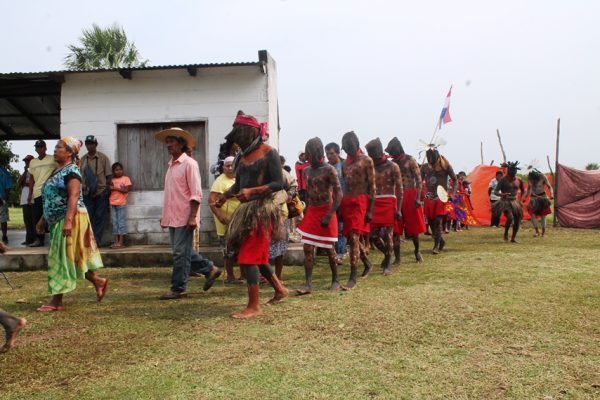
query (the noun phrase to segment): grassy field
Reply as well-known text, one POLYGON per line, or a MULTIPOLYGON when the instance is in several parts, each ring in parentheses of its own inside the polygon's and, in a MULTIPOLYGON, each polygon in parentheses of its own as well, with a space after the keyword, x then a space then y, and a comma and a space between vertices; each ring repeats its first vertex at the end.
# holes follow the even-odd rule
MULTIPOLYGON (((1 308, 30 320, 15 349, 0 357, 0 398, 5 399, 209 399, 283 399, 288 398, 343 399, 496 399, 600 399, 600 231, 550 229, 547 239, 533 239, 531 228, 521 232, 519 245, 503 243, 499 229, 482 228, 448 235, 447 251, 437 257, 425 254, 425 265, 414 264, 409 244, 403 246, 403 265, 387 278, 375 272, 352 292, 327 293, 328 269, 321 259, 316 275, 317 293, 304 297, 293 296, 280 305, 264 308, 265 316, 249 321, 232 320, 228 315, 246 303, 246 288, 217 285, 208 292, 201 292, 202 279, 192 278, 189 299, 161 303, 157 297, 168 289, 170 278, 169 268, 121 268, 102 271, 112 282, 105 302, 97 305, 92 287, 83 281, 76 291, 66 296, 67 311, 50 315, 36 314, 34 309, 47 298, 44 272, 12 273, 8 276, 18 288, 14 293, 0 280, 1 308)), ((284 270, 287 287, 299 287, 303 277, 302 268, 295 267, 284 270)), ((264 302, 273 292, 263 287, 264 302)), ((347 279, 348 267, 342 267, 342 278, 347 279)), ((431 240, 426 238, 423 247, 431 249, 431 240)))
POLYGON ((25 229, 25 227, 23 219, 23 212, 21 208, 11 208, 13 207, 9 208, 9 218, 8 225, 9 229, 25 229))

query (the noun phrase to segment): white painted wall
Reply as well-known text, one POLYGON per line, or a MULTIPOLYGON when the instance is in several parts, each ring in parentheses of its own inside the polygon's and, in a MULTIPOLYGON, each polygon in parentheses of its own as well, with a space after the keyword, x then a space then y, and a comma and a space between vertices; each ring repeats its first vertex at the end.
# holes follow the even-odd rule
MULTIPOLYGON (((196 77, 189 76, 186 69, 134 71, 131 80, 124 79, 116 72, 86 73, 72 73, 66 75, 61 94, 61 136, 72 136, 83 138, 90 133, 98 138, 98 150, 106 154, 112 162, 117 161, 117 125, 123 123, 173 122, 201 120, 206 120, 207 159, 197 161, 208 166, 216 161, 219 147, 230 130, 236 114, 240 109, 262 121, 269 120, 271 135, 270 143, 278 148, 277 116, 276 67, 274 62, 268 66, 268 75, 263 74, 258 66, 215 67, 199 69, 196 77)), ((169 242, 167 232, 161 229, 158 223, 162 208, 163 191, 138 191, 134 189, 129 197, 127 222, 130 240, 140 243, 165 244, 169 242)), ((214 228, 212 215, 207 205, 208 195, 206 190, 201 209, 201 239, 205 244, 214 228)), ((106 228, 105 237, 110 235, 110 231, 106 228)), ((214 179, 210 176, 209 188, 214 179)))

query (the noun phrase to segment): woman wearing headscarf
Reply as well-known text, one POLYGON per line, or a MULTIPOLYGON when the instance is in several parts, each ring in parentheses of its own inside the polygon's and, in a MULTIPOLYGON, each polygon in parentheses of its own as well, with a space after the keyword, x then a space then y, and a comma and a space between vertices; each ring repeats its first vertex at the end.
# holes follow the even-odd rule
POLYGON ((104 266, 94 237, 87 211, 83 202, 81 187, 81 173, 76 164, 77 156, 83 142, 72 137, 64 137, 55 145, 54 156, 57 166, 45 183, 42 189, 44 214, 35 227, 39 233, 43 232, 46 222, 50 228, 50 241, 48 255, 48 288, 52 297, 50 303, 43 305, 36 310, 42 312, 52 312, 64 310, 63 301, 63 295, 75 289, 77 279, 85 278, 94 284, 98 302, 102 301, 106 293, 108 283, 108 279, 99 277, 94 271, 104 266))

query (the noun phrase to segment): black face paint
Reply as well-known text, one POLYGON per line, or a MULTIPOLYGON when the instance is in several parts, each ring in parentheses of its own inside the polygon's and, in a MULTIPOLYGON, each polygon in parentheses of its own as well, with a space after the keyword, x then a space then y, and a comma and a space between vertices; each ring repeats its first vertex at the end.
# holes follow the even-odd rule
POLYGON ((388 153, 393 157, 396 157, 401 155, 405 153, 401 144, 401 143, 398 138, 394 137, 388 144, 385 150, 388 153))
POLYGON ((369 156, 370 157, 374 160, 380 160, 383 156, 384 154, 382 144, 379 138, 375 138, 377 139, 372 140, 365 145, 366 149, 369 156))
POLYGON ((359 148, 359 141, 357 136, 354 131, 350 131, 345 134, 342 139, 342 149, 349 155, 355 155, 359 148))
POLYGON ((309 140, 306 144, 305 148, 305 152, 308 158, 308 161, 312 164, 321 164, 324 160, 324 150, 322 142, 319 138, 316 137, 309 140))
POLYGON ((426 154, 427 160, 430 165, 432 165, 436 164, 439 159, 439 152, 436 150, 432 149, 428 149, 426 152, 426 154))

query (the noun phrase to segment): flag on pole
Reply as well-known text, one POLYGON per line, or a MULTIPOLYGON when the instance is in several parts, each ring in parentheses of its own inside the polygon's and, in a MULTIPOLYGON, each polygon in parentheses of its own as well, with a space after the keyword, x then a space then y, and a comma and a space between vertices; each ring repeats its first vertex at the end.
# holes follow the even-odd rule
POLYGON ((439 119, 438 129, 441 129, 443 125, 444 125, 452 121, 449 111, 452 86, 451 86, 445 100, 444 106, 441 112, 439 119))

